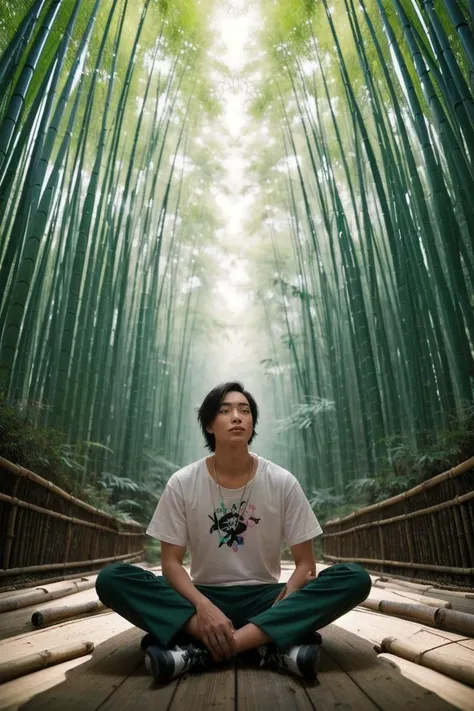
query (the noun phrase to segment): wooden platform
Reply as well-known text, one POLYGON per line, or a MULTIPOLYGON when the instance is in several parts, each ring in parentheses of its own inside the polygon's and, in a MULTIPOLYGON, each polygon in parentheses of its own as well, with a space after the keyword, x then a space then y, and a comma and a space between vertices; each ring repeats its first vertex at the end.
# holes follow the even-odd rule
POLYGON ((369 642, 332 624, 323 630, 323 650, 319 677, 316 682, 304 683, 288 675, 265 670, 229 666, 202 674, 188 675, 163 687, 154 684, 144 667, 144 658, 139 643, 143 633, 134 628, 121 633, 97 646, 91 660, 67 672, 65 681, 38 695, 22 705, 9 707, 33 711, 148 711, 155 709, 166 711, 260 711, 265 708, 274 711, 326 711, 330 709, 340 711, 444 711, 455 708, 431 692, 410 681, 378 659, 369 642))
MULTIPOLYGON (((137 711, 155 709, 166 711, 232 710, 237 711, 270 710, 327 711, 383 711, 459 709, 463 711, 474 711, 474 689, 433 670, 387 654, 375 654, 374 645, 379 645, 384 637, 393 635, 416 644, 425 650, 448 647, 465 653, 468 666, 474 652, 467 649, 474 641, 461 635, 427 627, 421 624, 358 607, 321 631, 324 640, 318 681, 306 684, 291 676, 267 670, 228 666, 200 675, 189 675, 162 688, 156 686, 144 668, 144 656, 139 645, 143 633, 118 615, 110 611, 50 624, 39 629, 32 627, 31 616, 37 605, 0 614, 0 664, 64 644, 80 641, 91 641, 96 645, 93 654, 29 674, 0 685, 0 711, 17 711, 24 709, 51 711, 137 711)), ((96 591, 92 588, 47 602, 47 607, 61 606, 66 601, 73 603, 95 599, 96 591)), ((405 599, 406 591, 374 589, 372 595, 398 599, 405 599)), ((281 580, 287 580, 293 569, 292 565, 284 565, 281 580)), ((474 600, 467 600, 464 604, 472 609, 474 600)), ((453 609, 457 608, 458 598, 453 597, 453 609)))

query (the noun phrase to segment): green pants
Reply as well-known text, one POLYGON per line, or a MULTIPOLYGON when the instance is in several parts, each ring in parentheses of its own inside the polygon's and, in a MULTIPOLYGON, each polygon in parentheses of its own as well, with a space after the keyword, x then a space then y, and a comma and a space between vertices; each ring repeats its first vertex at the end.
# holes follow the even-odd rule
MULTIPOLYGON (((325 626, 353 608, 368 596, 371 586, 370 576, 360 565, 351 563, 334 565, 321 571, 317 578, 271 607, 284 584, 236 585, 225 587, 196 584, 196 588, 222 611, 232 622, 236 630, 250 622, 261 628, 276 644, 281 651, 290 645, 303 642, 312 632, 325 626)), ((138 627, 150 633, 163 645, 168 646, 185 641, 182 629, 195 612, 195 607, 168 584, 164 577, 127 563, 107 565, 99 574, 96 583, 97 594, 103 603, 138 627)))

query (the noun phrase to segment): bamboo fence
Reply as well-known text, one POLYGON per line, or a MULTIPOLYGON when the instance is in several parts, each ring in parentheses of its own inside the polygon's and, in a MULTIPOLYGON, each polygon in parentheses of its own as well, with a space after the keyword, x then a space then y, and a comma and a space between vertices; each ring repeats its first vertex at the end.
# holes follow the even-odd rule
POLYGON ((84 572, 99 568, 108 563, 119 560, 133 561, 142 560, 144 553, 145 528, 137 523, 122 521, 76 498, 36 474, 5 459, 0 457, 0 590, 24 583, 26 577, 32 579, 39 575, 43 580, 63 574, 73 573, 77 576, 84 572))
POLYGON ((324 527, 323 542, 323 556, 328 563, 347 562, 358 562, 374 572, 405 577, 415 580, 433 581, 439 585, 449 585, 472 590, 474 586, 474 456, 459 465, 422 483, 403 493, 373 505, 362 508, 346 516, 328 521, 324 527))

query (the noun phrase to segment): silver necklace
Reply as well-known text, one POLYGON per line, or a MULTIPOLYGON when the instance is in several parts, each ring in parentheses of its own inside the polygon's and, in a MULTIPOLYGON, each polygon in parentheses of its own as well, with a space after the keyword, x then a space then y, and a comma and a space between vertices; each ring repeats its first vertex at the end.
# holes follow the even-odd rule
MULTIPOLYGON (((230 535, 235 532, 240 519, 245 513, 248 507, 255 477, 252 480, 252 484, 250 489, 248 501, 244 501, 244 498, 246 493, 247 487, 253 467, 253 458, 250 454, 251 458, 251 465, 247 477, 243 493, 242 494, 237 512, 237 519, 233 529, 228 532, 222 532, 219 526, 219 522, 216 515, 216 522, 217 528, 220 538, 220 544, 226 543, 230 535), (242 502, 245 503, 245 508, 243 512, 241 512, 242 502)), ((227 507, 225 506, 224 499, 215 466, 215 456, 212 460, 214 477, 220 493, 221 499, 220 507, 223 514, 227 513, 227 507)), ((214 509, 216 511, 213 493, 211 488, 211 493, 214 509)))

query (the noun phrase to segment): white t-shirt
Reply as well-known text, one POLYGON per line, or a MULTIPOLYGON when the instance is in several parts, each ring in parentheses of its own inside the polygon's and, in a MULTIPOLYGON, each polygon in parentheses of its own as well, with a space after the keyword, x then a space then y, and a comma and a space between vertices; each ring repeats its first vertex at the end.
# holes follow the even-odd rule
POLYGON ((290 472, 259 456, 256 475, 248 484, 238 515, 238 509, 245 487, 234 489, 219 488, 208 472, 205 458, 186 466, 171 476, 161 497, 147 531, 149 535, 166 542, 181 546, 189 546, 191 558, 191 578, 194 583, 221 586, 272 583, 279 581, 281 545, 283 540, 290 546, 312 539, 323 532, 297 479, 290 472), (223 496, 224 510, 222 510, 220 490, 223 496))

